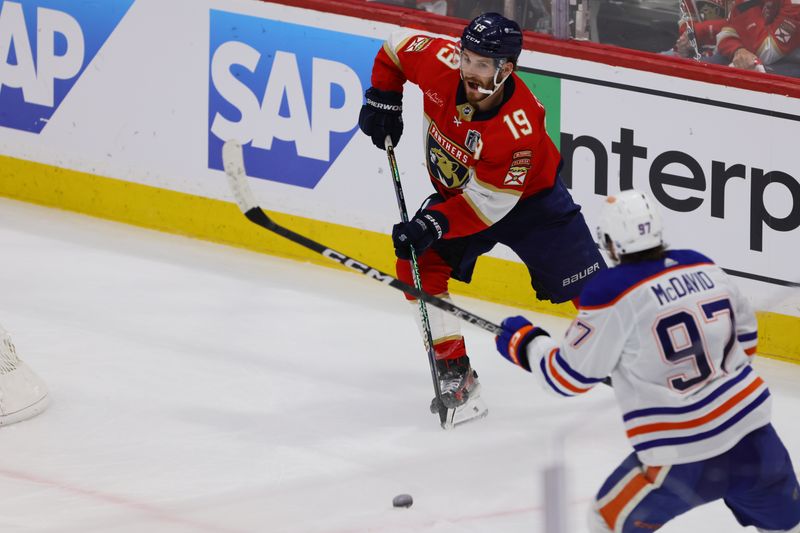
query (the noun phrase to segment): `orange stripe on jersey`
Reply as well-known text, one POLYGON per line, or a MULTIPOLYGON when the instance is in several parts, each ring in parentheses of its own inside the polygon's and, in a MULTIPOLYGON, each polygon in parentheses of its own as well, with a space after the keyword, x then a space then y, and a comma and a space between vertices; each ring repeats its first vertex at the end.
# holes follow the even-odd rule
POLYGON ((755 354, 757 350, 757 348, 758 347, 754 346, 753 347, 745 349, 745 353, 749 356, 751 356, 755 354))
POLYGON ((638 474, 632 478, 616 497, 599 510, 601 515, 612 530, 616 530, 616 523, 625 507, 644 489, 653 483, 660 471, 662 467, 648 467, 644 473, 638 474))
POLYGON ((667 273, 682 269, 693 268, 699 266, 710 266, 714 263, 705 262, 686 265, 679 265, 661 271, 640 281, 628 288, 611 301, 600 305, 584 306, 580 306, 578 310, 592 310, 606 308, 612 306, 626 295, 638 287, 646 283, 667 273))
POLYGON ((575 386, 565 379, 556 369, 554 365, 554 359, 555 355, 558 351, 558 348, 554 348, 550 353, 548 357, 548 363, 547 365, 551 374, 561 386, 576 394, 584 393, 592 389, 590 388, 580 388, 575 386))
POLYGON ((762 378, 756 378, 751 384, 721 405, 704 416, 692 420, 677 422, 668 422, 648 424, 636 427, 627 431, 628 438, 631 438, 638 435, 660 431, 686 429, 694 428, 705 424, 723 415, 741 402, 763 383, 762 378))

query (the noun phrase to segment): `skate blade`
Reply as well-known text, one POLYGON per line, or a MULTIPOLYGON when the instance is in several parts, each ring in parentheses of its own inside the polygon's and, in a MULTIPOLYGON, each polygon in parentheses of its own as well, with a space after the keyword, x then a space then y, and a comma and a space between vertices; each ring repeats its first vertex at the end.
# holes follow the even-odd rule
POLYGON ((482 399, 479 397, 472 400, 469 400, 464 404, 453 409, 448 409, 444 418, 441 422, 442 428, 448 430, 463 424, 475 421, 483 418, 488 415, 488 408, 482 399))

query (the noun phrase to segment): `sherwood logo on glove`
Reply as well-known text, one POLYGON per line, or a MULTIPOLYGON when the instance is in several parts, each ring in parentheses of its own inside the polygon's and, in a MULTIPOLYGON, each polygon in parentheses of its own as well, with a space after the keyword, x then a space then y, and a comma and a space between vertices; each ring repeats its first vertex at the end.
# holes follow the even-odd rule
POLYGON ((222 170, 221 147, 226 140, 235 139, 243 144, 248 175, 313 189, 355 134, 365 86, 369 86, 372 63, 381 42, 374 39, 254 17, 211 10, 209 105, 209 168, 222 170))
POLYGON ((115 29, 135 0, 106 0, 99 2, 72 0, 26 0, 22 1, 0 0, 0 126, 36 133, 40 133, 54 114, 86 68, 115 29))
POLYGON ((382 110, 398 112, 402 112, 402 105, 398 105, 388 104, 381 103, 368 98, 367 100, 367 104, 374 107, 382 110))

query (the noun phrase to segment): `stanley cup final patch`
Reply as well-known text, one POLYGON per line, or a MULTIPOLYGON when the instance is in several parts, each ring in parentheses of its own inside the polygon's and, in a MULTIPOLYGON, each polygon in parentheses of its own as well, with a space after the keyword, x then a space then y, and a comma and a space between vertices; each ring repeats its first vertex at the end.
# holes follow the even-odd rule
POLYGON ((469 151, 474 153, 476 150, 479 142, 481 138, 480 132, 470 129, 467 134, 465 142, 465 146, 469 151))

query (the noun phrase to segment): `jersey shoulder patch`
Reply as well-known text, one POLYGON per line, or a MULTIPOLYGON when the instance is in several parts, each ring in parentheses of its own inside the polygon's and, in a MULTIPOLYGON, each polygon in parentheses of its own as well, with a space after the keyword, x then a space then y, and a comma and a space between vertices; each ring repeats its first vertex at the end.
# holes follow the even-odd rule
POLYGON ((434 38, 430 36, 424 35, 417 35, 410 39, 404 46, 404 52, 408 52, 412 53, 416 52, 420 52, 424 50, 433 42, 434 38))

